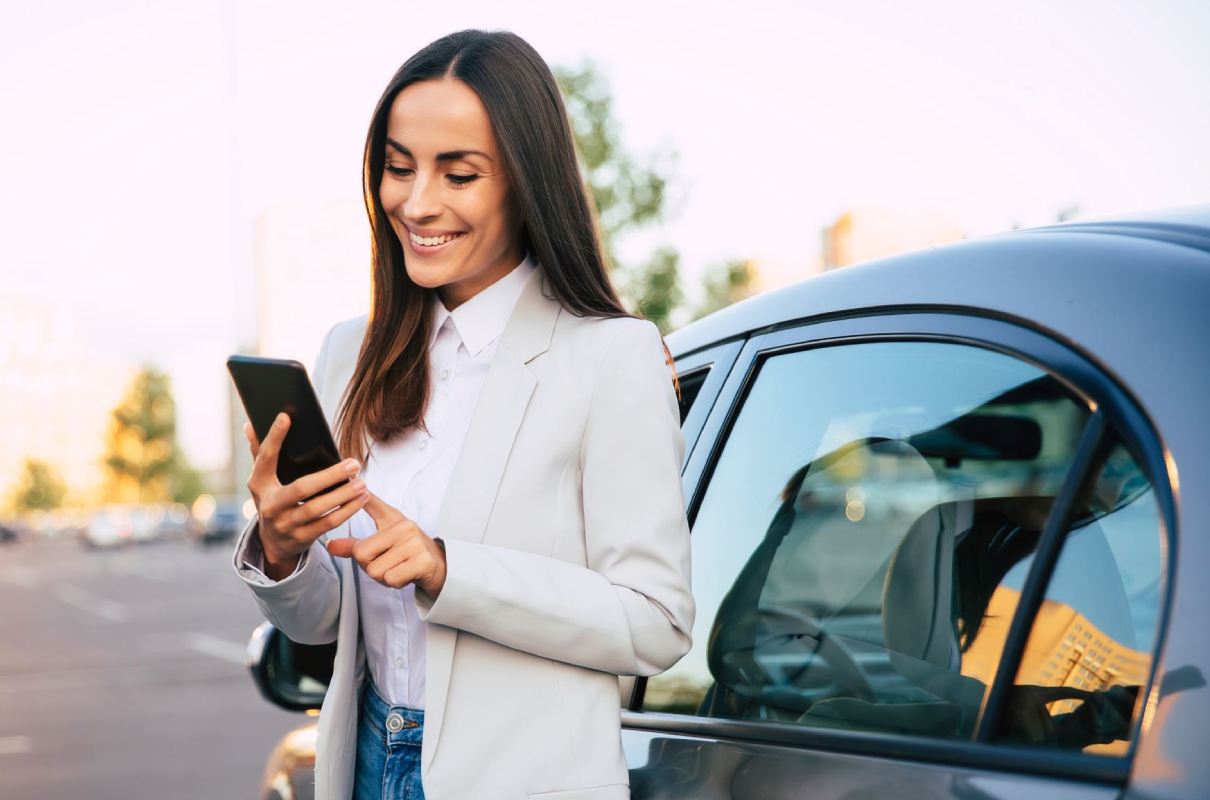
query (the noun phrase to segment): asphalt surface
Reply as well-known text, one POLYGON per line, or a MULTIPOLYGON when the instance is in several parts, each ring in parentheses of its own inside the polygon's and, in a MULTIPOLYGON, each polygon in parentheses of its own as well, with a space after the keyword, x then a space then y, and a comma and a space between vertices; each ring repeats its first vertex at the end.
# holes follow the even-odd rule
POLYGON ((230 543, 204 548, 187 541, 155 542, 114 551, 90 552, 73 539, 0 545, 0 798, 7 800, 130 800, 134 798, 254 798, 268 754, 283 733, 314 720, 276 708, 261 698, 244 665, 244 649, 251 632, 262 620, 249 592, 229 568, 230 543))

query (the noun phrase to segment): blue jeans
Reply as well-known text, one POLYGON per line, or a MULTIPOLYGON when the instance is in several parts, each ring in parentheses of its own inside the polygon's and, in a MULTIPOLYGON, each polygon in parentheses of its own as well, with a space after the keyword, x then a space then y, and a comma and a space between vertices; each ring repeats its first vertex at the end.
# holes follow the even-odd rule
POLYGON ((402 706, 390 706, 375 690, 371 679, 367 676, 363 686, 359 713, 354 800, 423 800, 424 796, 421 780, 421 750, 424 712, 402 706))

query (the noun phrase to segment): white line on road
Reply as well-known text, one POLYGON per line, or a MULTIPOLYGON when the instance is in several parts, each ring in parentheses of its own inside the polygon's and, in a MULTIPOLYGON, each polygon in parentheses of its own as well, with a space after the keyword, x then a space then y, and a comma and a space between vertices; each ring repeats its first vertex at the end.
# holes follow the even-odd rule
POLYGON ((128 618, 127 609, 122 604, 105 599, 74 586, 68 585, 63 585, 57 588, 56 595, 63 603, 96 615, 111 622, 123 622, 128 618))
POLYGON ((189 647, 201 653, 243 666, 246 662, 246 650, 245 646, 202 633, 195 632, 188 635, 188 643, 189 647))
POLYGON ((32 747, 32 740, 27 736, 18 735, 14 736, 0 737, 0 755, 5 755, 27 753, 31 751, 32 747))

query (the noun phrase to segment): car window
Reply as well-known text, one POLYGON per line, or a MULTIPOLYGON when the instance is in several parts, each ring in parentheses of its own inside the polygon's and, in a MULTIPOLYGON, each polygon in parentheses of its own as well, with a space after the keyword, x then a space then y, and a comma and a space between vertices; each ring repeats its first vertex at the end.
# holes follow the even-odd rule
POLYGON ((678 376, 680 392, 679 400, 680 420, 683 425, 710 372, 710 366, 694 369, 678 376))
MULTIPOLYGON (((990 600, 1013 567, 1029 556, 1070 465, 1090 410, 1066 385, 1037 366, 1015 357, 965 344, 903 341, 837 345, 777 354, 763 361, 720 452, 694 521, 693 576, 698 608, 692 651, 671 670, 648 681, 643 708, 649 710, 854 730, 964 738, 972 735, 990 678, 967 654, 977 645, 993 666, 1003 643, 984 622, 990 600)), ((1011 621, 1013 597, 1002 593, 996 611, 1011 621)))
MULTIPOLYGON (((1001 741, 1117 756, 1126 753, 1141 703, 1140 694, 1151 672, 1152 654, 1158 634, 1163 571, 1163 529, 1154 491, 1128 449, 1119 443, 1098 468, 1098 476, 1077 509, 1032 628, 997 733, 1001 741)), ((1012 568, 989 602, 988 621, 998 618, 1000 605, 1014 606, 1025 580, 1027 563, 1012 568)))

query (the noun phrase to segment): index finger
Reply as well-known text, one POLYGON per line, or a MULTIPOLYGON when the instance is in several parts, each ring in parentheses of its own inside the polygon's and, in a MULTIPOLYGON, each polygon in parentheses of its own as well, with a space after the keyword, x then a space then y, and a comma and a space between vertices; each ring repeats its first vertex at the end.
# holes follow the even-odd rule
POLYGON ((290 417, 282 411, 277 416, 267 435, 261 443, 253 468, 253 479, 276 479, 277 463, 281 445, 290 426, 290 417))
POLYGON ((379 530, 383 530, 390 525, 407 519, 404 514, 384 501, 372 492, 366 491, 367 499, 362 509, 367 512, 373 520, 379 530))

